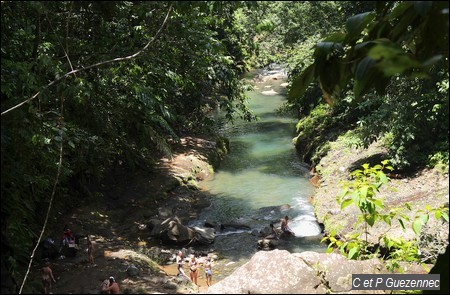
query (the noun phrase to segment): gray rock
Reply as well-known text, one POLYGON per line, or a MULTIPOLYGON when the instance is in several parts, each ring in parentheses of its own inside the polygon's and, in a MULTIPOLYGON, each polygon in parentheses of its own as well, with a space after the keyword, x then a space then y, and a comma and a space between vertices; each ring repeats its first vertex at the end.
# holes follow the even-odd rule
POLYGON ((328 254, 308 251, 291 255, 288 251, 275 249, 271 251, 259 251, 245 264, 237 269, 228 277, 209 287, 207 294, 236 294, 240 293, 279 294, 316 294, 339 293, 371 293, 384 294, 385 290, 360 290, 356 292, 351 290, 351 274, 373 274, 388 273, 381 262, 377 259, 361 261, 349 260, 339 254, 328 254))
POLYGON ((136 266, 132 264, 133 265, 130 265, 127 269, 127 275, 131 277, 135 277, 139 276, 139 270, 136 266))

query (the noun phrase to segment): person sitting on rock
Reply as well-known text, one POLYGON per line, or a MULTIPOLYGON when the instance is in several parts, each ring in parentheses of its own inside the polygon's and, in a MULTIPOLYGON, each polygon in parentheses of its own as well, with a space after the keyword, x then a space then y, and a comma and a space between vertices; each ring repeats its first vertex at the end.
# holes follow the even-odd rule
POLYGON ((109 292, 109 294, 120 294, 120 291, 118 283, 115 281, 114 277, 111 276, 109 279, 110 286, 105 289, 106 292, 109 292))
POLYGON ((285 216, 284 219, 281 220, 281 229, 285 234, 295 236, 295 233, 289 228, 288 223, 289 217, 287 216, 285 216))
POLYGON ((100 294, 109 294, 110 292, 109 293, 108 288, 110 285, 110 281, 108 278, 106 279, 102 282, 102 284, 100 288, 100 294))
POLYGON ((278 234, 273 224, 271 222, 270 226, 271 230, 271 233, 264 238, 266 239, 279 239, 278 234))

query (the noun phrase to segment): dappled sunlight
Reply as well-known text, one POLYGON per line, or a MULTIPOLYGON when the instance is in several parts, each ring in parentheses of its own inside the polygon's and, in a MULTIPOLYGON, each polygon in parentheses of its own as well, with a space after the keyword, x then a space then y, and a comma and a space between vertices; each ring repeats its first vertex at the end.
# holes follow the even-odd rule
POLYGON ((105 214, 102 214, 97 211, 92 211, 89 213, 95 217, 100 218, 108 218, 109 216, 105 214))
POLYGON ((137 252, 133 250, 121 249, 120 250, 114 251, 105 250, 103 253, 103 256, 109 258, 117 259, 130 260, 134 261, 137 260, 142 260, 148 263, 153 263, 153 261, 146 255, 137 252))

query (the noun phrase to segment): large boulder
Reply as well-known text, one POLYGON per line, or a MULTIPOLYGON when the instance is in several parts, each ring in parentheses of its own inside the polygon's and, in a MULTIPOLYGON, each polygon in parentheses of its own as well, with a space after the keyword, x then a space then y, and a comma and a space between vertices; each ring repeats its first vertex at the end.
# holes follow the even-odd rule
POLYGON ((215 229, 211 228, 206 228, 195 227, 191 228, 195 231, 195 241, 202 244, 210 244, 214 242, 215 236, 215 229))
POLYGON ((161 223, 162 232, 160 233, 163 240, 169 240, 176 243, 185 243, 191 241, 195 236, 195 231, 192 229, 182 224, 178 218, 179 217, 173 217, 167 219, 161 223))
POLYGON ((351 282, 352 274, 373 274, 388 273, 381 262, 376 259, 361 261, 349 260, 339 254, 318 253, 309 251, 292 254, 285 250, 259 251, 247 263, 235 270, 233 274, 213 285, 209 288, 207 293, 224 294, 250 293, 269 294, 315 294, 338 293, 374 293, 383 294, 384 290, 351 290, 351 282))
POLYGON ((196 243, 209 244, 214 242, 215 236, 215 230, 211 228, 205 228, 193 227, 193 228, 183 225, 178 217, 174 216, 167 219, 161 222, 156 219, 152 219, 149 223, 148 226, 150 230, 150 235, 159 238, 164 241, 177 244, 196 243))
POLYGON ((307 293, 312 294, 325 293, 325 289, 321 286, 321 280, 315 276, 315 270, 310 267, 299 258, 292 255, 287 250, 274 250, 272 251, 262 251, 258 252, 245 264, 234 271, 234 273, 214 285, 210 286, 207 293, 214 294, 264 294, 262 293, 284 294, 307 293))

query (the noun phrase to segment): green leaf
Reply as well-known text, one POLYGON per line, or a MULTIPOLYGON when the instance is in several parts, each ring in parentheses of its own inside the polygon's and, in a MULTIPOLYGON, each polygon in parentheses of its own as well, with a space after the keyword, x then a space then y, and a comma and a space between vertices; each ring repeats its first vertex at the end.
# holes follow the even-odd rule
POLYGON ((289 101, 292 101, 300 97, 305 91, 309 85, 310 85, 314 78, 315 64, 312 64, 306 68, 302 73, 293 80, 291 87, 289 91, 288 98, 289 101))
POLYGON ((429 215, 427 214, 422 214, 420 217, 421 221, 422 219, 423 224, 427 224, 427 223, 429 219, 429 215))
POLYGON ((401 38, 402 34, 404 34, 408 27, 409 26, 415 21, 415 19, 418 15, 418 13, 412 7, 408 7, 400 17, 396 24, 391 31, 390 35, 392 40, 396 43, 400 37, 401 38))
POLYGON ((415 234, 419 235, 421 231, 422 227, 422 220, 419 218, 417 218, 413 223, 412 228, 415 233, 415 234))
POLYGON ((441 215, 441 211, 439 210, 438 209, 435 213, 435 217, 437 220, 440 219, 441 215))
POLYGON ((366 72, 365 71, 369 70, 369 68, 365 68, 368 66, 372 66, 368 64, 366 60, 363 65, 362 63, 358 64, 357 73, 359 70, 359 74, 361 77, 361 79, 356 79, 353 87, 353 91, 357 102, 362 98, 364 94, 368 93, 373 84, 374 79, 375 79, 374 75, 374 71, 370 68, 370 71, 366 72), (359 68, 360 66, 361 65, 361 68, 359 68))
POLYGON ((338 32, 336 32, 329 35, 324 39, 324 41, 329 42, 336 42, 341 43, 345 41, 346 35, 344 32, 340 31, 338 32))
POLYGON ((379 175, 381 183, 385 184, 386 183, 388 182, 388 179, 386 175, 382 172, 381 171, 379 175))
POLYGON ((315 47, 316 47, 314 55, 317 57, 326 56, 333 53, 337 52, 341 52, 343 49, 342 43, 336 42, 327 42, 321 41, 323 42, 318 42, 315 47))
POLYGON ((411 206, 409 202, 406 202, 405 205, 408 210, 411 210, 411 206))
POLYGON ((406 231, 406 228, 402 219, 398 219, 398 220, 400 224, 404 231, 405 229, 406 231))
POLYGON ((353 203, 353 200, 351 199, 348 199, 344 200, 341 204, 341 210, 343 210, 351 204, 353 203))
POLYGON ((346 27, 348 34, 347 39, 348 37, 348 41, 352 41, 359 39, 361 33, 367 26, 375 17, 375 14, 372 12, 366 12, 351 17, 347 19, 346 26, 346 27))
POLYGON ((348 256, 349 259, 353 259, 357 257, 355 256, 358 252, 359 251, 359 247, 354 247, 349 251, 348 256))
POLYGON ((366 217, 366 221, 369 225, 370 226, 372 227, 374 224, 376 220, 376 215, 372 215, 374 214, 370 215, 368 216, 370 217, 366 217))
POLYGON ((383 204, 382 200, 376 199, 372 200, 372 201, 375 205, 376 206, 380 208, 383 208, 383 204))
POLYGON ((405 13, 406 10, 412 6, 412 3, 409 1, 402 1, 397 5, 389 15, 389 20, 391 20, 391 21, 398 17, 400 17, 401 14, 405 13))
POLYGON ((365 186, 361 187, 360 192, 360 197, 364 199, 367 198, 368 187, 367 185, 363 185, 365 186))

